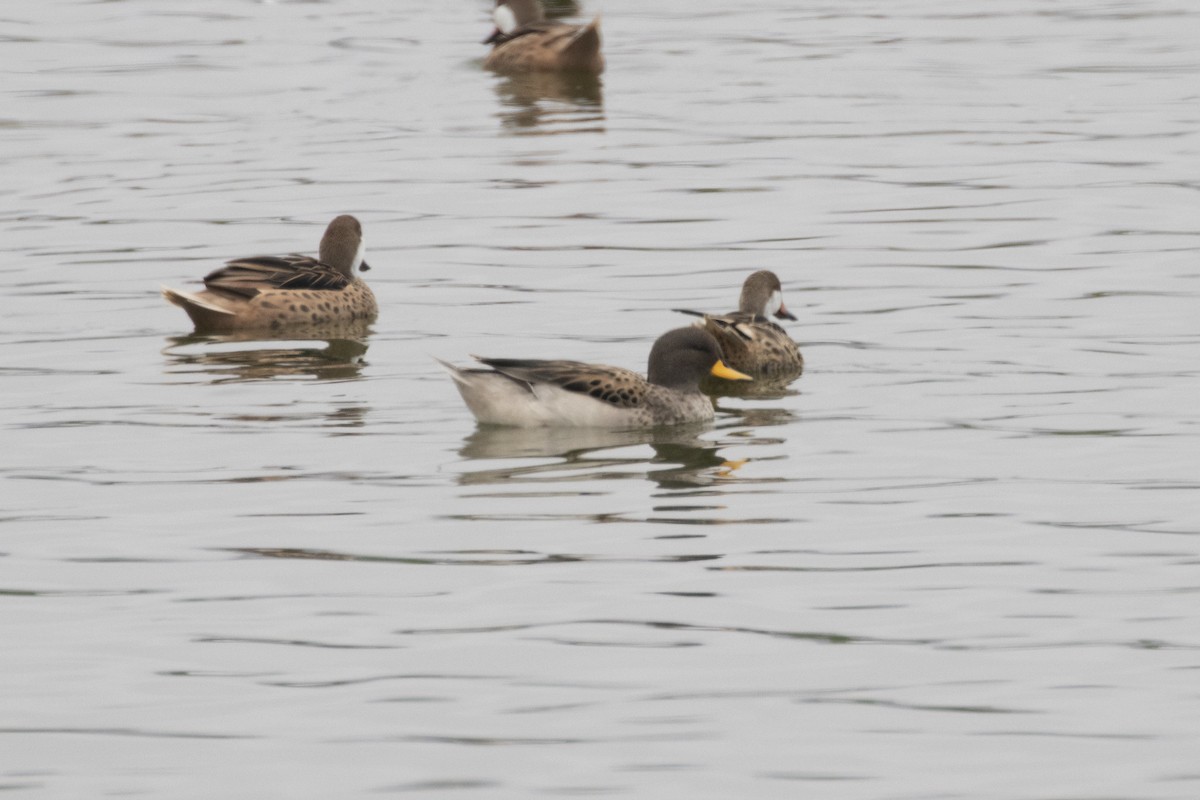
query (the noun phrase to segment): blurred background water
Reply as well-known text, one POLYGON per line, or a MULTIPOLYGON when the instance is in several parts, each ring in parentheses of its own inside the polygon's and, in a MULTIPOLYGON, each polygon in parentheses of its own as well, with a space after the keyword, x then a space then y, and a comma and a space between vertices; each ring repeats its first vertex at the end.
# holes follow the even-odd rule
POLYGON ((1197 449, 1200 137, 1200 9, 1169 0, 941 2, 584 3, 580 17, 602 12, 609 69, 599 82, 491 75, 481 69, 489 2, 8 1, 0 13, 0 289, 0 419, 4 454, 0 462, 0 788, 13 797, 621 796, 667 798, 1194 798, 1200 795, 1200 503, 1197 449), (479 430, 431 356, 462 362, 471 354, 577 358, 640 368, 656 335, 688 321, 670 308, 732 309, 743 277, 762 267, 779 273, 809 370, 782 398, 721 400, 715 425, 646 433, 479 430), (188 286, 229 257, 315 249, 325 223, 342 212, 362 219, 381 316, 366 339, 262 341, 193 337, 183 312, 161 301, 158 285, 188 286))

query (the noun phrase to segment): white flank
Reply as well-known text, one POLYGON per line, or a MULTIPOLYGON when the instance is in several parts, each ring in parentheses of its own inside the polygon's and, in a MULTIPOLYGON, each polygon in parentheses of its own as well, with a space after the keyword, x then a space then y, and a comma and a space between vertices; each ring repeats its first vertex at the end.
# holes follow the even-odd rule
POLYGON ((449 372, 469 409, 480 423, 520 427, 540 427, 563 426, 611 428, 628 428, 632 421, 628 411, 615 408, 607 403, 583 394, 566 390, 551 384, 528 384, 514 380, 496 372, 462 370, 439 359, 439 363, 449 372))

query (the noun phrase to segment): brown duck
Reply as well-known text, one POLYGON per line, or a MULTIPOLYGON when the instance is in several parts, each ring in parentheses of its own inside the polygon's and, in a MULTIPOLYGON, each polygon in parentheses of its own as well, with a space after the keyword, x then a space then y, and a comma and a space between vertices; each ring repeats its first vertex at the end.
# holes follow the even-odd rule
POLYGON ((486 68, 502 71, 577 71, 599 74, 604 68, 598 17, 586 25, 582 26, 547 20, 539 0, 496 0, 493 16, 497 28, 484 42, 494 45, 484 64, 486 68))
POLYGON ((321 240, 317 258, 296 254, 284 256, 257 256, 233 260, 204 278, 206 289, 195 293, 163 287, 161 292, 168 301, 183 308, 191 318, 198 332, 221 333, 244 331, 283 331, 301 327, 316 328, 370 323, 377 316, 378 308, 373 292, 355 273, 356 269, 367 270, 361 225, 354 216, 343 215, 335 218, 328 226, 321 240))
POLYGON ((760 380, 766 380, 776 385, 790 383, 802 374, 804 362, 797 345, 780 326, 771 321, 769 317, 791 320, 797 319, 784 305, 781 282, 776 274, 766 269, 751 274, 744 282, 740 297, 738 310, 722 315, 713 315, 682 309, 676 311, 702 317, 696 325, 709 332, 720 344, 730 367, 760 380))

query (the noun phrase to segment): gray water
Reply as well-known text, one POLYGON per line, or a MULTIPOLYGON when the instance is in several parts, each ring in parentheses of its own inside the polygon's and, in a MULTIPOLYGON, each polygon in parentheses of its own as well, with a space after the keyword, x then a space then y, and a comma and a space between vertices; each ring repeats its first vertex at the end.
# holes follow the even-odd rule
POLYGON ((481 70, 490 2, 7 1, 0 13, 0 377, 0 789, 13 798, 528 797, 1180 800, 1200 797, 1200 379, 1200 81, 1200 7, 1179 0, 793 3, 584 2, 582 16, 602 11, 609 70, 598 86, 500 77, 481 70), (688 321, 670 308, 730 309, 745 274, 761 267, 779 272, 809 369, 781 398, 722 400, 713 426, 637 434, 479 430, 432 356, 464 363, 470 354, 576 358, 640 368, 656 335, 688 321), (381 316, 364 341, 199 339, 157 286, 187 286, 232 256, 314 250, 325 223, 342 212, 362 219, 381 316))

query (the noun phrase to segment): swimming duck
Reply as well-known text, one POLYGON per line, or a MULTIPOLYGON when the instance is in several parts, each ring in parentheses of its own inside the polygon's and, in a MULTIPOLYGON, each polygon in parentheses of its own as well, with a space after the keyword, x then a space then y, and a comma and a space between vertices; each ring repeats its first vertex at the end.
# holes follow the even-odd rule
POLYGON ((503 71, 550 70, 588 72, 598 74, 604 70, 604 58, 600 51, 599 17, 583 26, 547 20, 539 0, 497 0, 492 16, 497 27, 484 42, 495 45, 483 64, 486 68, 503 71))
POLYGON ((730 380, 751 380, 748 376, 729 368, 723 361, 720 346, 712 336, 695 326, 665 332, 652 346, 646 378, 632 371, 617 367, 562 360, 529 360, 474 357, 491 369, 462 369, 442 361, 467 405, 480 423, 524 427, 559 426, 621 428, 642 428, 713 420, 713 402, 699 391, 700 378, 711 373, 730 380))
POLYGON ((354 274, 355 269, 367 270, 361 224, 354 216, 340 215, 330 222, 320 242, 318 258, 295 254, 284 256, 257 256, 233 260, 204 277, 206 290, 195 293, 162 287, 164 298, 187 311, 198 331, 217 333, 254 330, 273 331, 303 327, 333 326, 374 321, 378 311, 375 297, 363 280, 354 274))
POLYGON ((778 318, 792 320, 797 318, 784 306, 781 282, 776 274, 765 269, 751 274, 744 282, 737 311, 722 315, 712 315, 684 309, 674 310, 703 318, 695 325, 707 331, 720 343, 728 364, 734 369, 758 379, 766 379, 776 384, 789 383, 799 377, 803 370, 803 358, 796 344, 781 327, 768 319, 772 315, 778 318))

